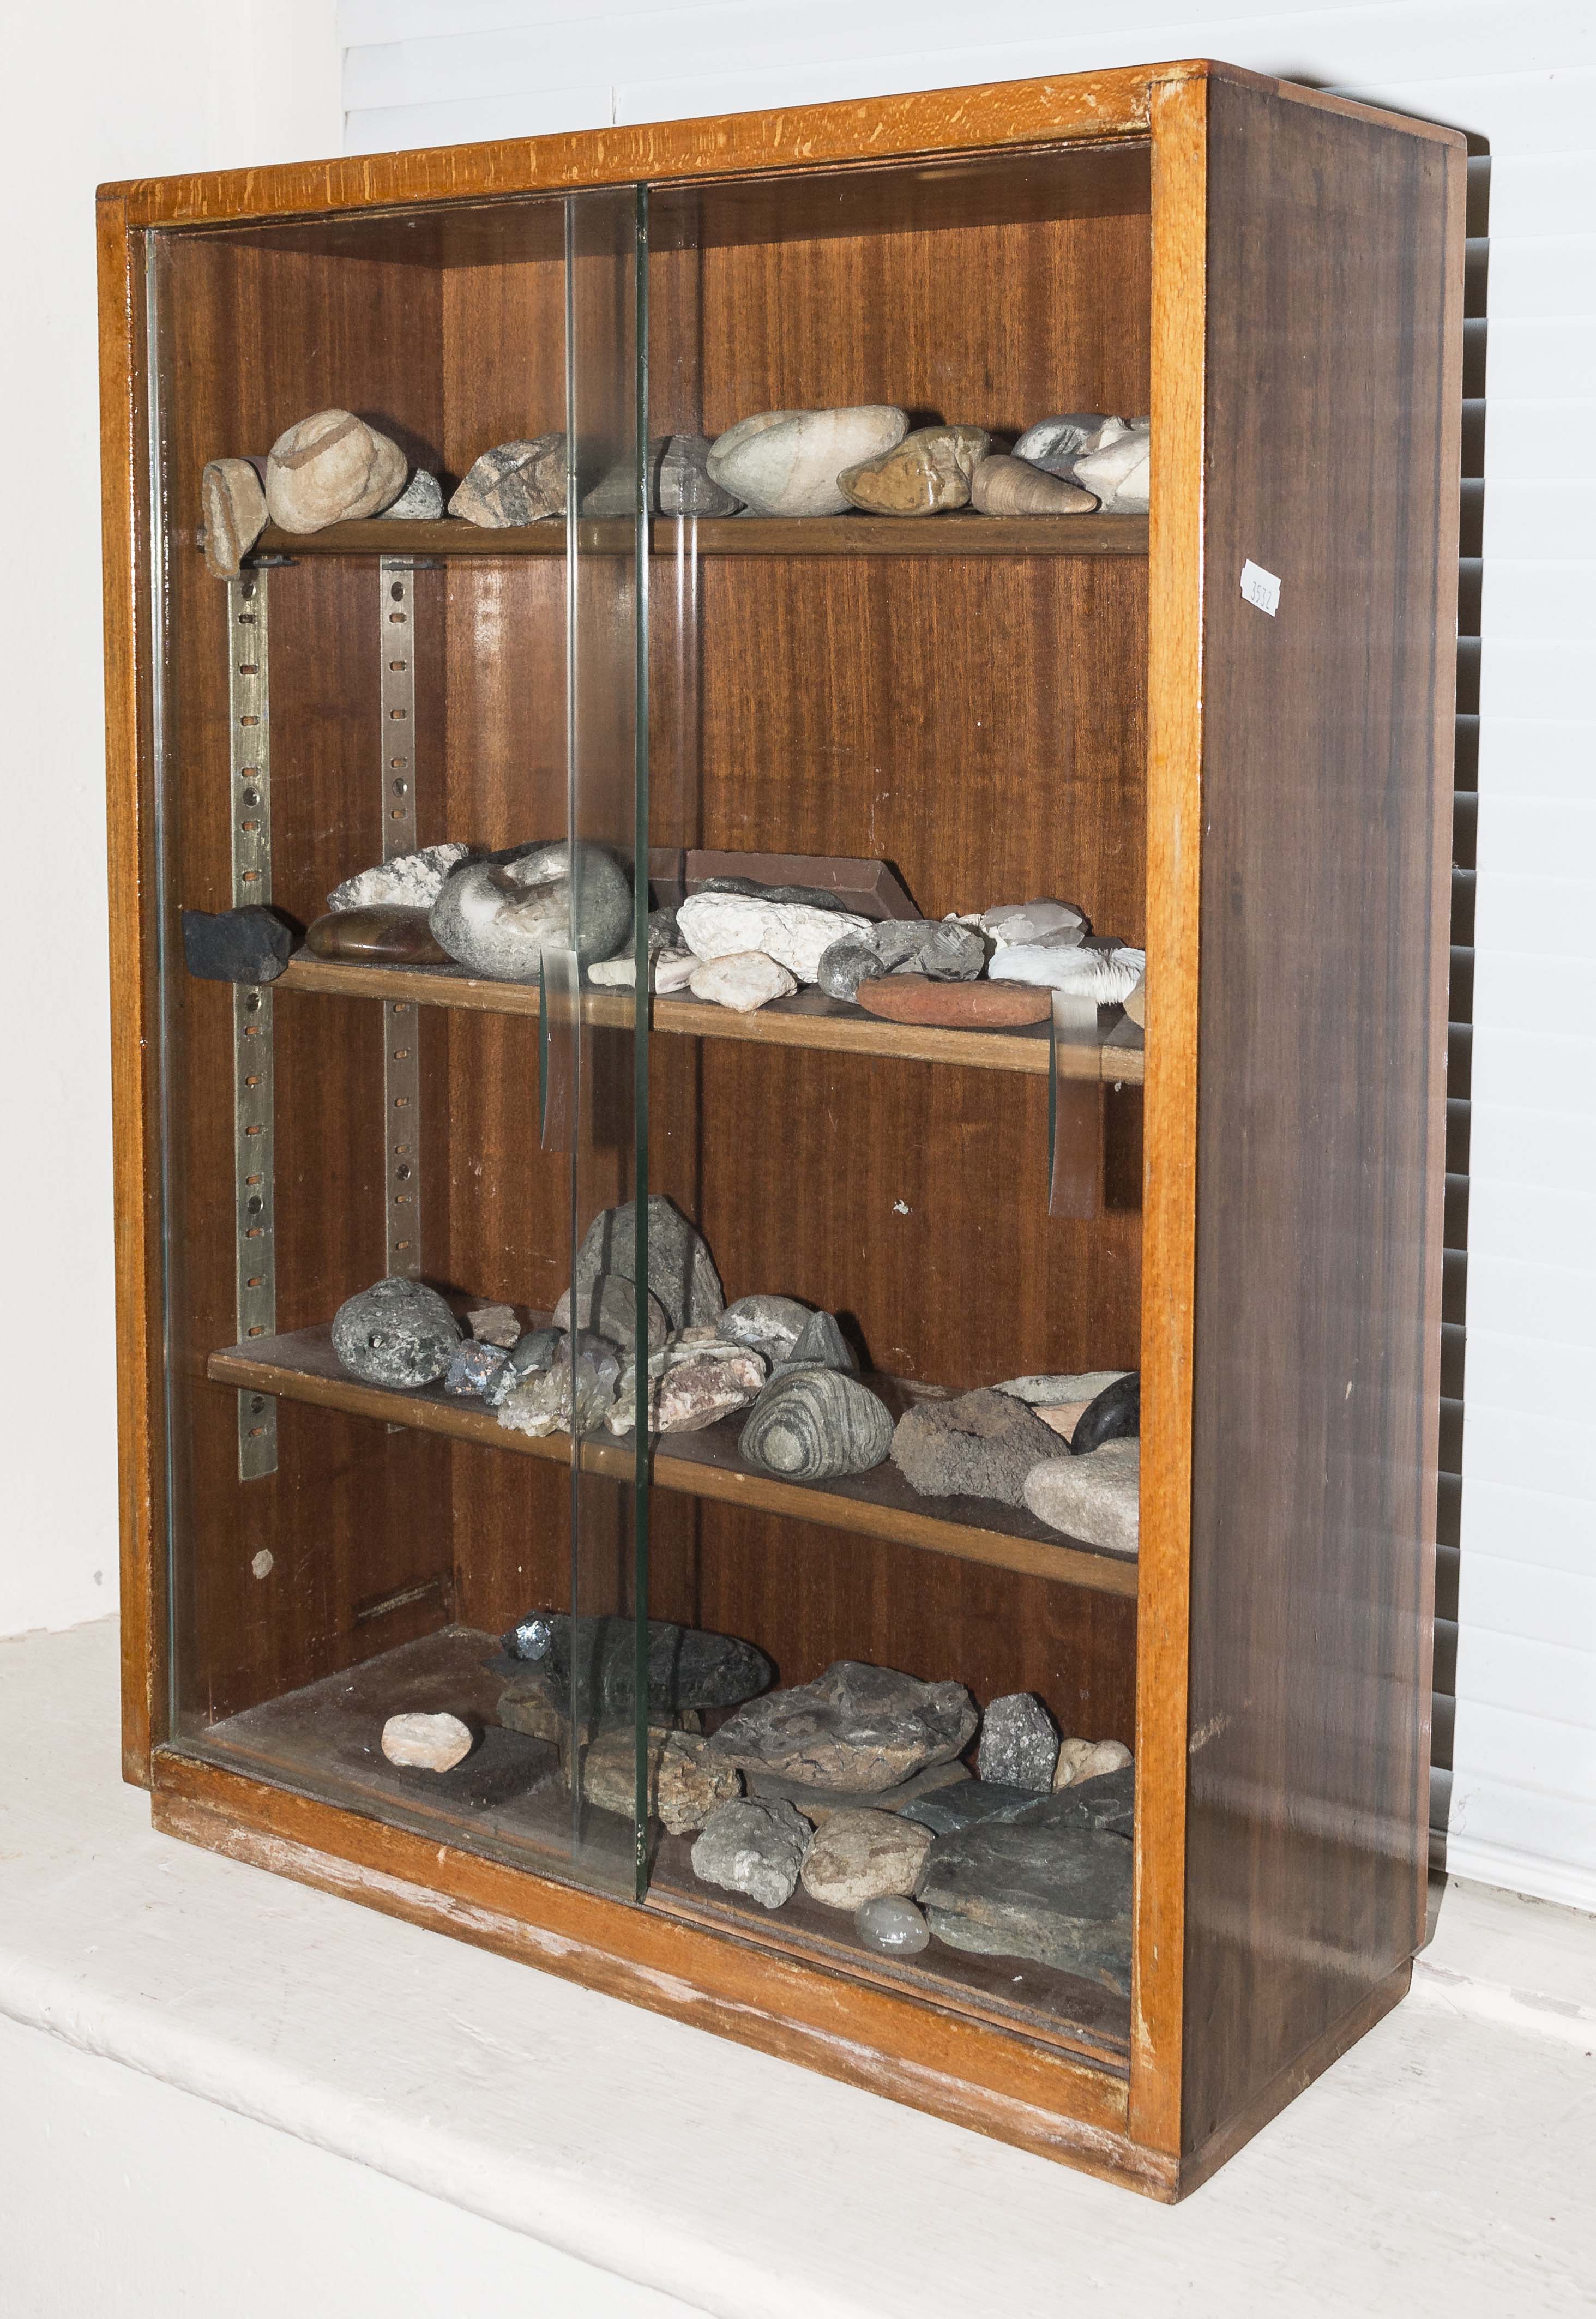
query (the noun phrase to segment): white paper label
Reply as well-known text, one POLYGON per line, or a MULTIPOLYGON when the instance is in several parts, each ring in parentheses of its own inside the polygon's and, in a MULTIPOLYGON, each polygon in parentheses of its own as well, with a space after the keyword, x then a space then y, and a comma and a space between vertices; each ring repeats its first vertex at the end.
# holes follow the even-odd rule
POLYGON ((1249 559, 1244 563, 1240 576, 1240 592, 1245 600, 1269 616, 1274 618, 1278 610, 1281 585, 1279 578, 1249 559))

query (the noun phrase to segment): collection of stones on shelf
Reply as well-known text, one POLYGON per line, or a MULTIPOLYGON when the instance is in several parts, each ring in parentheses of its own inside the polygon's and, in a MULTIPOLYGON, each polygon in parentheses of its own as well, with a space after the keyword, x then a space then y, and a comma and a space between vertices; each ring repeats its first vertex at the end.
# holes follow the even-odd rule
POLYGON ((460 1320, 439 1293, 416 1279, 388 1277, 346 1301, 333 1320, 332 1348, 344 1368, 365 1381, 403 1391, 434 1385, 492 1410, 500 1427, 536 1439, 559 1433, 677 1436, 735 1419, 744 1466, 787 1483, 825 1484, 892 1464, 916 1496, 996 1502, 1031 1512, 1046 1528, 1114 1553, 1135 1554, 1139 1542, 1139 1373, 1115 1370, 1019 1377, 960 1394, 861 1376, 856 1355, 834 1315, 782 1295, 748 1295, 727 1305, 709 1250, 697 1230, 664 1196, 647 1201, 646 1271, 639 1300, 636 1204, 600 1212, 579 1248, 573 1278, 547 1322, 527 1327, 509 1304, 482 1305, 460 1320), (633 1342, 640 1300, 647 1325, 644 1424, 640 1429, 633 1342))
MULTIPOLYGON (((916 1956, 935 1940, 955 1950, 1041 1963, 1127 1995, 1129 1988, 1133 1769, 1123 1744, 1061 1737, 1043 1705, 1028 1693, 995 1698, 981 1713, 966 1688, 856 1662, 836 1662, 812 1683, 771 1690, 771 1664, 750 1643, 661 1621, 647 1622, 647 1729, 645 1775, 648 1808, 671 1836, 691 1837, 690 1865, 696 1879, 776 1911, 802 1891, 821 1908, 850 1916, 860 1944, 884 1955, 916 1956), (979 1731, 974 1777, 961 1759, 979 1731)), ((631 1620, 535 1611, 502 1638, 499 1728, 557 1746, 567 1785, 576 1756, 589 1805, 630 1817, 637 1791, 636 1629, 631 1620)), ((381 1736, 383 1753, 393 1764, 441 1774, 455 1770, 491 1733, 455 1714, 403 1712, 389 1718, 381 1736)))
MULTIPOLYGON (((1150 421, 1096 412, 1061 412, 1035 422, 1007 449, 986 429, 963 423, 910 427, 908 413, 895 406, 870 405, 810 411, 771 411, 743 419, 716 439, 676 434, 650 440, 643 465, 649 509, 665 516, 811 518, 854 512, 915 519, 967 509, 995 517, 1145 512, 1149 505, 1150 421)), ((410 466, 398 443, 351 412, 331 408, 294 422, 266 455, 213 459, 202 474, 203 546, 212 572, 232 579, 268 522, 302 536, 339 522, 377 517, 438 521, 446 510, 438 476, 410 466)), ((482 453, 447 501, 447 516, 494 529, 564 517, 570 487, 567 437, 557 431, 498 445, 482 453)), ((630 460, 603 477, 581 501, 584 517, 623 517, 632 512, 638 482, 630 460)))

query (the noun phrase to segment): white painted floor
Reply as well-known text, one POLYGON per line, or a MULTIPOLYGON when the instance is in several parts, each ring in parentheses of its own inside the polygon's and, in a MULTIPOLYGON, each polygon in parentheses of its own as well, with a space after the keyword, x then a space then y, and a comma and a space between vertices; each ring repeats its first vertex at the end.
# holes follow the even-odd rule
POLYGON ((1473 1886, 1452 1887, 1411 1999, 1190 2201, 1172 2211, 702 2034, 152 1834, 145 1798, 116 1778, 114 1623, 0 1645, 0 2312, 4 2319, 135 2319, 214 2308, 235 2319, 428 2319, 479 2306, 556 2319, 660 2319, 680 2311, 760 2319, 1250 2319, 1250 2314, 1511 2319, 1596 2312, 1596 1919, 1473 1886))

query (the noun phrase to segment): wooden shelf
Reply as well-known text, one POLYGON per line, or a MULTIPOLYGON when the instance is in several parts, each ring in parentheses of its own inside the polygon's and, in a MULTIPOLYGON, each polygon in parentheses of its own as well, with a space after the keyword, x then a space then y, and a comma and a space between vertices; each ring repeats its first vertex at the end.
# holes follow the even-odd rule
MULTIPOLYGON (((965 1031, 888 1023, 810 988, 747 1015, 674 993, 652 998, 653 1032, 805 1047, 841 1053, 945 1063, 1047 1076, 1051 1040, 1047 1024, 1009 1032, 965 1031)), ((276 991, 401 1001, 537 1018, 541 1009, 537 986, 477 979, 460 968, 383 966, 322 960, 300 952, 272 988, 276 991)), ((1106 1043, 1097 1048, 1059 1048, 1059 1067, 1064 1075, 1141 1086, 1145 1072, 1141 1048, 1106 1043)), ((630 991, 589 989, 582 994, 584 1020, 627 1030, 632 1026, 636 1001, 630 991)))
MULTIPOLYGON (((662 1488, 874 1537, 941 1554, 1132 1598, 1137 1593, 1137 1562, 1052 1533, 1026 1511, 988 1499, 922 1499, 890 1462, 866 1474, 818 1484, 789 1484, 753 1471, 738 1457, 739 1418, 695 1432, 662 1437, 652 1458, 652 1479, 662 1488)), ((437 1385, 408 1392, 368 1385, 344 1371, 332 1349, 329 1324, 230 1348, 211 1355, 205 1371, 213 1381, 568 1466, 573 1444, 563 1432, 535 1439, 501 1427, 482 1403, 448 1395, 437 1385)), ((625 1481, 634 1469, 634 1438, 603 1433, 582 1442, 583 1469, 625 1481)), ((915 1396, 894 1379, 867 1379, 896 1412, 915 1396)))
MULTIPOLYGON (((997 518, 960 513, 917 519, 849 516, 806 519, 653 519, 651 545, 654 555, 964 557, 1020 555, 1146 557, 1149 518, 1141 515, 997 518)), ((277 556, 376 555, 482 559, 564 555, 566 552, 565 519, 551 518, 527 527, 493 530, 453 519, 431 522, 375 519, 334 525, 302 536, 267 527, 253 554, 277 556)), ((631 555, 636 533, 630 519, 582 520, 578 527, 580 549, 597 554, 631 555)))

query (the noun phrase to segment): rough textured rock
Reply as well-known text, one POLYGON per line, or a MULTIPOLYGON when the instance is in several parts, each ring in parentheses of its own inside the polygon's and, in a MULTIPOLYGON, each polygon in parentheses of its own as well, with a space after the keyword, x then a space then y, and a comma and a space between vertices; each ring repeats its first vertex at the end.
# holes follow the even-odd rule
POLYGON ((384 510, 404 490, 408 464, 399 446, 348 411, 330 409, 308 416, 285 430, 273 446, 267 462, 265 495, 272 522, 292 533, 309 534, 338 521, 362 519, 384 510))
POLYGON ((781 1376, 765 1387, 740 1436, 739 1450, 747 1464, 784 1480, 811 1482, 869 1471, 888 1458, 893 1440, 893 1420, 881 1401, 856 1378, 828 1367, 810 1367, 781 1376))
MULTIPOLYGON (((953 1759, 925 1767, 906 1780, 882 1790, 825 1789, 766 1770, 749 1773, 747 1781, 749 1793, 766 1800, 786 1796, 819 1828, 837 1811, 863 1809, 909 1814, 911 1806, 956 1790, 976 1786, 964 1764, 953 1759)), ((1027 1791, 1024 1801, 1033 1803, 1036 1798, 1027 1791)))
POLYGON ((204 556, 212 575, 228 580, 238 576, 243 556, 250 550, 266 524, 267 510, 261 473, 266 463, 233 456, 208 463, 202 473, 201 495, 204 556))
POLYGON ((767 1770, 823 1788, 850 1787, 867 1792, 897 1785, 927 1764, 950 1760, 969 1741, 978 1718, 965 1686, 952 1682, 928 1683, 888 1669, 843 1660, 808 1685, 775 1692, 744 1707, 715 1734, 710 1746, 717 1758, 748 1773, 767 1770))
POLYGON ((573 847, 560 841, 521 847, 459 867, 446 879, 431 910, 431 932, 451 957, 483 977, 509 980, 536 981, 544 949, 574 949, 582 963, 611 956, 632 922, 631 880, 618 862, 600 847, 578 844, 573 875, 573 847))
POLYGON ((667 1833, 679 1836, 702 1828, 714 1810, 722 1804, 740 1798, 743 1779, 739 1772, 717 1761, 708 1752, 708 1743, 699 1736, 672 1731, 661 1752, 657 1772, 656 1809, 667 1833))
POLYGON ((978 511, 988 515, 1015 517, 1067 515, 1091 511, 1097 503, 1092 492, 1076 483, 1048 473, 1022 459, 1000 455, 984 459, 973 473, 970 488, 971 502, 978 511))
MULTIPOLYGON (((500 1692, 496 1710, 500 1723, 505 1728, 560 1746, 569 1743, 569 1703, 563 1687, 541 1667, 528 1666, 518 1669, 500 1692)), ((582 1737, 588 1736, 588 1727, 584 1724, 582 1737)))
POLYGON ((447 1772, 471 1754, 476 1736, 465 1722, 447 1712, 404 1712, 390 1717, 383 1725, 381 1740, 383 1754, 392 1764, 439 1773, 447 1772))
POLYGON ((700 960, 710 961, 744 952, 761 952, 807 984, 817 980, 820 959, 831 945, 847 934, 862 934, 870 922, 846 911, 819 908, 811 904, 770 901, 762 897, 717 892, 701 892, 689 897, 678 908, 678 920, 683 940, 700 960))
POLYGON ((382 510, 384 519, 421 520, 441 520, 446 510, 441 486, 437 475, 424 470, 416 470, 400 497, 382 510))
POLYGON ((487 528, 512 528, 564 513, 566 496, 566 448, 564 434, 552 433, 496 446, 478 457, 450 500, 448 514, 487 528))
MULTIPOLYGON (((510 1659, 540 1669, 560 1702, 567 1701, 574 1667, 577 1691, 599 1712, 610 1715, 630 1710, 636 1701, 636 1621, 621 1617, 581 1618, 573 1625, 568 1612, 532 1611, 502 1637, 502 1647, 510 1659)), ((674 1716, 688 1710, 736 1706, 764 1690, 774 1672, 765 1654, 740 1638, 665 1621, 648 1621, 648 1708, 651 1716, 674 1716)))
POLYGON ((1126 433, 1103 447, 1078 457, 1073 471, 1077 483, 1097 496, 1105 513, 1147 512, 1150 502, 1150 426, 1140 420, 1126 433))
MULTIPOLYGON (((674 435, 654 438, 647 447, 645 483, 649 510, 666 516, 725 517, 738 513, 744 502, 715 482, 707 470, 711 444, 700 435, 674 435)), ((583 499, 582 513, 594 518, 630 517, 636 504, 637 486, 635 461, 628 459, 614 466, 583 499)))
POLYGON ((699 964, 690 977, 690 987, 694 997, 738 1012, 754 1012, 777 998, 793 995, 798 984, 789 970, 761 951, 749 950, 715 958, 699 964))
POLYGON ((962 924, 944 922, 934 926, 918 954, 917 973, 934 981, 973 983, 987 969, 989 946, 978 930, 962 924))
POLYGON ((1045 1709, 1031 1694, 1011 1694, 991 1701, 983 1713, 978 1759, 979 1781, 1022 1788, 1043 1794, 1051 1791, 1059 1743, 1059 1733, 1045 1709))
POLYGON ((856 1001, 868 1012, 890 1021, 924 1025, 987 1030, 1014 1028, 1049 1019, 1051 1000, 1044 990, 1032 991, 996 981, 937 981, 918 974, 893 974, 859 985, 856 1001))
POLYGON ((892 1458, 915 1490, 923 1495, 990 1497, 1017 1506, 1024 1502, 1026 1476, 1038 1463, 1057 1457, 1057 1439, 1026 1404, 983 1387, 945 1402, 926 1402, 906 1412, 897 1423, 891 1448, 892 1458))
POLYGON ((991 438, 985 429, 967 425, 933 425, 910 430, 895 447, 839 473, 836 486, 849 503, 863 511, 891 517, 920 517, 964 507, 969 503, 971 473, 990 450, 991 438))
POLYGON ((1111 1740, 1096 1741, 1070 1737, 1061 1743, 1053 1784, 1055 1791, 1096 1780, 1131 1766, 1132 1761, 1132 1751, 1122 1743, 1111 1740))
POLYGON ((1075 412, 1052 415, 1032 425, 1014 444, 1014 456, 1050 473, 1068 476, 1072 474, 1076 459, 1105 445, 1131 431, 1123 419, 1102 412, 1075 412))
POLYGON ((509 1350, 518 1343, 523 1332, 514 1308, 506 1304, 496 1303, 471 1308, 466 1314, 466 1324, 473 1337, 482 1342, 509 1350))
POLYGON ((425 1284, 409 1277, 387 1277, 344 1302, 334 1317, 331 1332, 334 1353, 346 1370, 369 1382, 391 1387, 415 1388, 435 1381, 446 1374, 463 1331, 442 1296, 425 1284))
POLYGON ((834 1812, 816 1833, 804 1860, 800 1880, 811 1898, 829 1908, 852 1910, 876 1898, 912 1895, 933 1840, 930 1831, 899 1815, 869 1809, 834 1812))
POLYGON ((1032 1810, 1039 1800, 1036 1790, 976 1780, 921 1796, 904 1807, 905 1814, 936 1835, 949 1834, 986 1823, 1012 1821, 1032 1810))
POLYGON ((756 1353, 744 1352, 725 1359, 706 1351, 696 1358, 669 1367, 660 1382, 653 1412, 653 1429, 663 1434, 700 1430, 749 1406, 760 1394, 765 1380, 765 1364, 756 1353))
POLYGON ((1090 920, 1076 905, 1051 899, 1038 898, 1030 902, 998 906, 983 914, 979 925, 998 946, 1020 944, 1065 948, 1078 946, 1090 933, 1090 920))
POLYGON ((920 956, 939 922, 912 919, 882 921, 873 925, 866 938, 888 973, 917 972, 920 956))
POLYGON ((505 1367, 484 1390, 483 1398, 495 1408, 511 1389, 529 1376, 550 1368, 558 1358, 564 1340, 561 1331, 546 1328, 520 1334, 509 1350, 505 1367))
POLYGON ((437 899, 447 875, 473 855, 474 849, 464 843, 449 842, 401 855, 361 871, 344 880, 327 896, 329 912, 340 913, 383 905, 428 910, 437 899))
POLYGON ((916 1892, 934 1935, 953 1946, 985 1954, 1033 1959, 1129 1994, 1132 1848, 1121 1836, 1058 1823, 1050 1814, 1064 1799, 1049 1799, 1014 1823, 988 1823, 934 1840, 916 1892))
POLYGON ((1145 970, 1123 1002, 1126 1016, 1140 1029, 1145 1030, 1146 991, 1145 970))
POLYGON ((850 503, 836 482, 841 472, 879 456, 900 442, 907 430, 907 414, 895 407, 869 405, 811 411, 777 411, 753 415, 736 423, 713 443, 707 462, 708 474, 719 486, 743 499, 751 514, 787 518, 842 513, 850 503))
POLYGON ((821 988, 831 997, 851 1003, 855 1001, 860 983, 887 972, 884 961, 868 939, 851 935, 830 944, 817 961, 816 978, 821 988))
POLYGON ((929 1946, 930 1934, 924 1915, 909 1899, 896 1897, 884 1897, 866 1901, 854 1914, 854 1930, 863 1946, 887 1955, 911 1956, 921 1953, 929 1946))
POLYGON ((1052 1824, 1078 1826, 1106 1830, 1128 1836, 1133 1832, 1134 1771, 1129 1751, 1113 1743, 1103 1743, 1082 1765, 1079 1774, 1059 1791, 1055 1798, 1052 1824), (1102 1768, 1096 1757, 1109 1747, 1117 1747, 1117 1760, 1111 1767, 1102 1768), (1068 1802, 1060 1802, 1067 1791, 1068 1802))
POLYGON ((250 985, 272 982, 283 973, 293 951, 293 935, 287 925, 267 907, 249 906, 212 914, 185 908, 182 913, 185 960, 189 972, 198 978, 250 985))
POLYGON ((1071 1453, 1078 1457, 1091 1454, 1110 1441, 1138 1438, 1140 1427, 1140 1372, 1130 1372, 1104 1387, 1083 1411, 1070 1436, 1071 1453))
POLYGON ((506 1365, 507 1350, 470 1338, 456 1348, 445 1377, 445 1390, 452 1395, 482 1397, 506 1365))
POLYGON ((1122 944, 1101 948, 1089 945, 1062 948, 1050 945, 1009 944, 998 949, 989 969, 995 981, 1034 986, 1094 1000, 1099 1006, 1121 1003, 1144 971, 1145 952, 1122 944))
POLYGON ((813 1315, 811 1308, 788 1296, 755 1294, 737 1300, 721 1313, 717 1324, 717 1333, 729 1341, 763 1354, 771 1361, 791 1358, 791 1348, 813 1315))
POLYGON ((847 900, 833 888, 795 884, 771 884, 735 875, 726 874, 706 877, 694 882, 693 896, 705 895, 735 895, 774 904, 797 904, 814 908, 846 913, 847 900))
POLYGON ((1057 1531, 1113 1551, 1132 1554, 1139 1549, 1140 1441, 1113 1440, 1089 1455, 1047 1457, 1033 1466, 1024 1484, 1023 1502, 1037 1518, 1057 1531))
POLYGON ((808 1824, 789 1801, 763 1802, 749 1800, 720 1803, 708 1816, 691 1850, 691 1865, 699 1881, 746 1895, 771 1910, 784 1905, 795 1890, 812 1833, 808 1824))
MULTIPOLYGON (((634 1341, 636 1308, 636 1289, 635 1280, 603 1272, 584 1282, 577 1300, 575 1326, 601 1337, 622 1350, 629 1352, 634 1341)), ((647 1342, 651 1354, 663 1347, 670 1331, 670 1322, 657 1297, 646 1295, 647 1342)), ((565 1331, 572 1326, 572 1293, 568 1288, 560 1298, 552 1315, 554 1328, 565 1331)))
MULTIPOLYGON (((699 1325, 714 1326, 724 1308, 724 1294, 708 1248, 694 1226, 663 1196, 654 1195, 647 1202, 647 1286, 664 1311, 672 1331, 699 1325)), ((609 1272, 627 1281, 635 1279, 636 1223, 633 1202, 600 1212, 590 1226, 577 1255, 572 1290, 579 1301, 600 1272, 609 1272)))
MULTIPOLYGON (((635 1727, 629 1722, 600 1728, 587 1743, 581 1755, 580 1780, 583 1799, 593 1807, 631 1818, 636 1811, 636 1741, 635 1727)), ((676 1735, 669 1727, 648 1727, 646 1750, 648 1809, 656 1809, 658 1775, 664 1747, 676 1735)))
POLYGON ((431 935, 427 909, 392 905, 381 905, 331 912, 312 921, 307 930, 304 945, 312 956, 371 963, 420 964, 449 964, 448 955, 431 935))
POLYGON ((575 1340, 563 1336, 554 1361, 533 1374, 521 1373, 518 1382, 491 1402, 500 1425, 537 1439, 562 1430, 582 1437, 596 1430, 603 1421, 614 1400, 620 1374, 620 1358, 616 1349, 601 1339, 588 1333, 575 1340))

